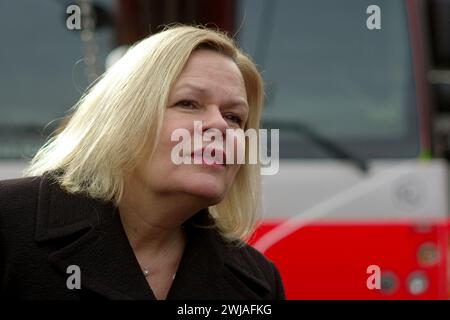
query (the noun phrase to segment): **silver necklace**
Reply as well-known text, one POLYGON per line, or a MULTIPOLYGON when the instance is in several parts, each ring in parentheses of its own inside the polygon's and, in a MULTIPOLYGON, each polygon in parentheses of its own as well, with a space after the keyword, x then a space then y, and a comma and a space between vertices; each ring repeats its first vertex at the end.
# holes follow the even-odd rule
MULTIPOLYGON (((150 268, 148 267, 141 267, 143 273, 146 279, 147 278, 151 276, 150 268)), ((169 249, 168 248, 164 256, 164 257, 168 255, 175 247, 177 243, 175 240, 169 249)), ((172 276, 172 280, 174 280, 176 275, 176 271, 172 276)))
MULTIPOLYGON (((141 267, 143 274, 145 278, 149 278, 151 275, 150 268, 146 266, 142 266, 141 264, 141 267)), ((166 250, 166 252, 163 257, 165 257, 171 253, 176 246, 177 242, 177 238, 171 245, 169 249, 166 250)), ((174 280, 176 276, 176 271, 172 276, 172 281, 174 280)), ((182 232, 184 228, 182 226, 181 230, 182 232)))
MULTIPOLYGON (((146 278, 150 277, 151 274, 149 269, 147 268, 142 268, 142 271, 145 277, 146 278)), ((176 275, 176 274, 175 272, 172 276, 172 280, 174 280, 176 275)))
POLYGON ((146 278, 150 276, 150 272, 147 268, 143 268, 143 273, 146 278))

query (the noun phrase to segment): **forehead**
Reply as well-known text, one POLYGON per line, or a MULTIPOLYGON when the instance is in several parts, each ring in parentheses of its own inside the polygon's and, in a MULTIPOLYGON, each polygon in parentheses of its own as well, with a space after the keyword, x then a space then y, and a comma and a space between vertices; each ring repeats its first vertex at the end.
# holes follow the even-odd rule
POLYGON ((217 87, 221 89, 226 89, 231 91, 235 94, 240 94, 245 96, 245 84, 240 70, 232 59, 220 53, 206 49, 200 49, 193 52, 180 75, 174 87, 175 90, 187 85, 191 85, 213 87, 217 87))

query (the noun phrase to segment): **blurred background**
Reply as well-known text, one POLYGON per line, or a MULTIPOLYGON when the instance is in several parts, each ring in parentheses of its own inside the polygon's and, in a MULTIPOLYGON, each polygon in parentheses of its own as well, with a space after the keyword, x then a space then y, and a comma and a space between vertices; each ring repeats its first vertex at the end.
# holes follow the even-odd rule
POLYGON ((1 0, 0 8, 0 179, 20 177, 28 162, 92 82, 126 51, 128 46, 172 23, 202 24, 227 31, 256 62, 266 82, 266 98, 262 127, 280 129, 280 169, 277 175, 263 177, 264 199, 264 220, 250 242, 275 262, 280 269, 289 299, 448 299, 450 295, 449 273, 450 241, 449 205, 450 115, 450 0, 79 0, 1 0), (81 27, 73 29, 67 27, 75 12, 70 5, 77 5, 81 15, 81 27), (372 288, 369 284, 370 265, 379 266, 379 286, 372 288), (370 5, 376 5, 379 10, 369 11, 370 5))

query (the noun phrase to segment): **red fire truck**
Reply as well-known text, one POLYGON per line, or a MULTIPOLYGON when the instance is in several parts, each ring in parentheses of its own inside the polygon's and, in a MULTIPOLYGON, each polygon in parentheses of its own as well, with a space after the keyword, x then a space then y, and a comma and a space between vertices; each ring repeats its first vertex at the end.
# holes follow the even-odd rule
POLYGON ((381 12, 381 29, 366 31, 361 14, 368 4, 364 1, 325 2, 319 1, 298 3, 298 10, 280 5, 275 12, 271 32, 287 38, 275 40, 269 36, 266 44, 269 48, 260 47, 266 55, 269 91, 269 107, 265 120, 268 125, 280 128, 281 148, 289 148, 280 152, 282 159, 278 175, 264 177, 265 219, 251 243, 277 263, 284 279, 288 298, 295 299, 449 299, 449 216, 448 161, 444 159, 438 144, 445 133, 445 115, 433 103, 430 82, 439 83, 446 71, 430 69, 427 32, 432 14, 450 8, 429 6, 420 1, 386 1, 378 4, 381 12), (379 286, 370 285, 375 276, 379 276, 379 286), (320 148, 327 156, 322 155, 314 148, 320 148))

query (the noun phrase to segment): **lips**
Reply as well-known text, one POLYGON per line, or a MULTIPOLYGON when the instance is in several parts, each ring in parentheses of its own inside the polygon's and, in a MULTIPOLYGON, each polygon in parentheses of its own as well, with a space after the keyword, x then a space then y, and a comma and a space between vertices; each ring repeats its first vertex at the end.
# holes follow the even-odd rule
POLYGON ((194 157, 197 157, 203 160, 201 164, 215 166, 226 166, 226 156, 225 152, 221 149, 213 149, 211 153, 211 157, 210 158, 205 152, 205 148, 200 149, 196 150, 191 154, 191 158, 194 159, 194 157), (216 158, 221 159, 222 159, 222 163, 216 163, 216 158), (207 158, 208 163, 204 162, 207 158))

